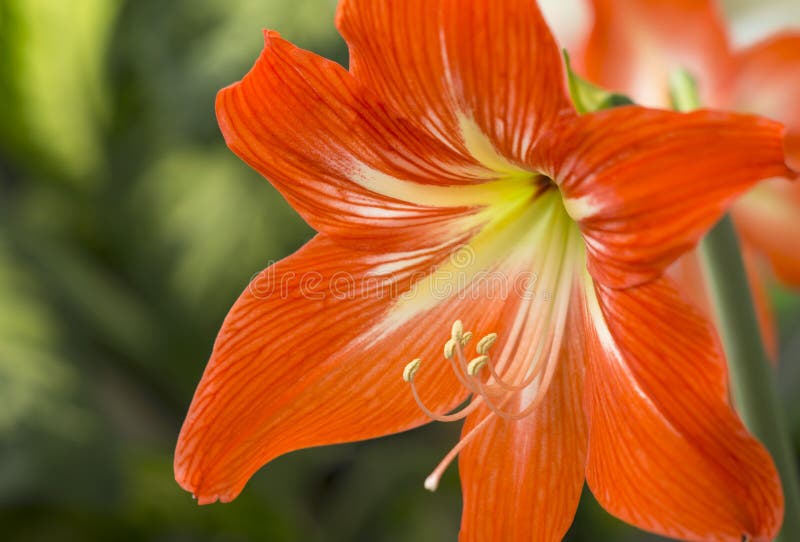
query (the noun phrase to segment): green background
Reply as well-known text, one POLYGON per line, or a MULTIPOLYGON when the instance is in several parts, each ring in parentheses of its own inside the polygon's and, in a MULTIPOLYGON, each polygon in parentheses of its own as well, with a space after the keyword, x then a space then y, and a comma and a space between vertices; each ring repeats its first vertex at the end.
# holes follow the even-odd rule
MULTIPOLYGON (((436 495, 425 492, 421 482, 458 438, 456 427, 437 425, 378 441, 298 452, 279 459, 258 473, 234 504, 199 507, 173 481, 171 455, 181 422, 219 326, 230 304, 255 272, 299 247, 313 234, 270 185, 228 152, 215 123, 213 104, 216 90, 242 77, 262 48, 261 27, 272 27, 297 44, 345 64, 348 51, 333 27, 334 2, 327 0, 79 0, 0 0, 0 539, 14 541, 150 540, 155 541, 455 541, 460 515, 460 493, 456 469, 450 469, 436 495)), ((800 401, 789 401, 800 387, 800 308, 797 297, 773 288, 780 319, 783 357, 780 380, 797 445, 800 441, 800 401)), ((568 541, 656 540, 609 517, 586 495, 568 541)))

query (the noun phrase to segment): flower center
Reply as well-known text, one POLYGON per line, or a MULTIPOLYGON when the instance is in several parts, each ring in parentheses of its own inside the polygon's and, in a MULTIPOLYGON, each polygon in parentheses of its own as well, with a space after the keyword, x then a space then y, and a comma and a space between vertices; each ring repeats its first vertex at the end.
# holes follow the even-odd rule
POLYGON ((522 420, 537 410, 545 396, 558 366, 572 294, 585 266, 584 244, 576 223, 568 216, 558 190, 552 190, 548 179, 543 176, 532 205, 529 200, 519 209, 508 209, 498 220, 503 227, 489 234, 492 242, 477 242, 476 246, 497 254, 499 245, 504 256, 499 266, 511 274, 525 268, 535 270, 535 280, 503 302, 512 304, 513 310, 497 322, 504 332, 503 338, 493 332, 484 336, 470 349, 473 333, 465 330, 461 320, 456 320, 443 350, 444 363, 449 363, 457 379, 470 395, 469 403, 457 412, 446 414, 436 413, 427 407, 415 382, 418 377, 424 378, 424 362, 417 358, 406 365, 403 376, 421 410, 433 420, 447 422, 462 420, 482 406, 490 412, 454 447, 426 480, 425 487, 434 491, 444 471, 461 450, 496 416, 510 422, 522 420))

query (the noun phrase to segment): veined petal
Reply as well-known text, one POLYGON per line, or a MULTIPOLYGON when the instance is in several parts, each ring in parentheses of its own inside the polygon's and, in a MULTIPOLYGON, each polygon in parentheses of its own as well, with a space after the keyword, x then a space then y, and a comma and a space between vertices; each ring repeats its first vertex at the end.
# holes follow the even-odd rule
POLYGON ((684 114, 629 106, 582 116, 561 133, 557 143, 552 175, 561 186, 568 212, 579 223, 586 241, 590 273, 602 284, 614 287, 628 287, 654 279, 679 256, 693 247, 700 238, 722 215, 735 197, 765 178, 793 174, 784 163, 782 128, 780 124, 753 116, 707 111, 684 114))
POLYGON ((580 56, 585 64, 579 71, 595 83, 629 96, 638 104, 662 108, 670 106, 669 85, 670 74, 679 69, 688 70, 698 81, 702 104, 717 104, 721 85, 731 64, 731 57, 724 23, 715 1, 707 0, 592 0, 594 24, 580 56))
MULTIPOLYGON (((475 430, 480 432, 461 452, 459 466, 462 483, 464 503, 460 538, 461 542, 506 541, 560 542, 572 522, 584 482, 584 468, 587 435, 582 405, 584 363, 583 338, 583 308, 577 302, 571 307, 567 323, 567 334, 561 344, 556 374, 535 413, 518 421, 509 421, 495 416, 486 408, 471 415, 462 430, 465 439, 475 430)), ((524 409, 524 397, 517 397, 511 408, 524 409)), ((583 292, 574 290, 569 294, 578 302, 583 298, 583 292)))
POLYGON ((681 299, 672 284, 663 278, 640 287, 617 291, 586 280, 589 310, 588 360, 585 403, 589 430, 589 443, 586 474, 588 483, 600 503, 615 516, 640 527, 670 537, 694 541, 740 542, 743 536, 752 541, 771 541, 780 528, 783 514, 783 499, 779 478, 769 454, 747 431, 723 396, 725 376, 717 339, 709 323, 681 299))
POLYGON ((787 154, 793 167, 800 168, 800 105, 797 100, 800 93, 800 32, 788 32, 758 43, 736 55, 735 62, 736 70, 728 99, 730 109, 759 114, 782 122, 787 128, 787 154))
MULTIPOLYGON (((355 251, 325 236, 318 236, 297 253, 270 268, 256 278, 232 308, 223 325, 181 433, 175 460, 176 477, 183 487, 196 494, 201 503, 233 500, 256 469, 280 454, 306 447, 365 439, 409 429, 428 420, 402 376, 405 365, 415 357, 424 360, 413 389, 430 410, 441 415, 456 406, 468 393, 441 352, 454 320, 462 319, 476 335, 491 333, 508 313, 518 313, 532 282, 532 261, 543 252, 529 249, 558 218, 557 231, 570 223, 561 209, 559 192, 552 189, 534 201, 521 201, 463 246, 456 238, 446 245, 403 253, 355 251), (518 240, 526 250, 515 250, 518 240)), ((565 238, 547 254, 563 259, 565 238)))
MULTIPOLYGON (((800 168, 800 105, 797 100, 800 93, 800 33, 793 32, 780 35, 761 42, 738 54, 736 58, 736 72, 729 90, 728 102, 731 108, 760 114, 783 122, 787 128, 786 145, 788 163, 800 168)), ((776 179, 761 184, 742 198, 733 208, 737 227, 745 242, 755 250, 765 255, 777 276, 784 282, 793 286, 800 286, 800 185, 776 179)))
POLYGON ((336 23, 350 47, 352 73, 420 129, 445 142, 451 147, 499 170, 514 172, 519 164, 537 162, 530 152, 558 118, 574 114, 567 91, 563 63, 557 46, 534 0, 406 0, 394 2, 367 0, 345 0, 340 5, 336 23))
POLYGON ((406 250, 439 244, 456 233, 472 229, 482 222, 475 215, 481 207, 512 194, 521 181, 511 180, 483 184, 498 175, 473 160, 465 158, 403 120, 337 64, 292 46, 273 32, 265 32, 265 48, 254 66, 242 81, 219 92, 216 107, 220 127, 231 150, 270 180, 315 229, 356 247, 406 250))
MULTIPOLYGON (((427 421, 401 378, 405 364, 415 357, 439 358, 455 314, 471 320, 481 328, 495 325, 496 311, 467 296, 452 299, 405 321, 387 317, 392 308, 409 289, 411 283, 427 275, 454 247, 411 256, 406 254, 376 254, 349 250, 320 235, 295 254, 271 267, 254 279, 227 315, 181 432, 175 456, 176 480, 202 503, 233 500, 256 469, 280 454, 301 448, 374 437, 405 430, 427 421)), ((466 394, 445 363, 428 366, 418 383, 420 394, 432 409, 444 412, 456 406, 466 394)))
POLYGON ((776 275, 785 283, 800 288, 800 184, 780 179, 774 179, 761 184, 744 196, 732 209, 737 229, 745 242, 755 250, 765 255, 776 275))

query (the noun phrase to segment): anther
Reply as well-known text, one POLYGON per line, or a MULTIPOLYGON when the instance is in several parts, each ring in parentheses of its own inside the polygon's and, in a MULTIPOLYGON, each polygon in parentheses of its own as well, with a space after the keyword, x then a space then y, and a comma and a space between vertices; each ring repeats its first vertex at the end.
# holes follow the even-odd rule
POLYGON ((444 357, 447 359, 451 359, 454 357, 457 344, 455 340, 451 339, 445 343, 444 350, 444 357))
POLYGON ((498 337, 497 333, 492 333, 485 336, 477 343, 476 349, 477 353, 483 355, 487 354, 490 349, 496 341, 498 337))
POLYGON ((470 342, 473 336, 473 334, 470 330, 462 335, 460 342, 461 346, 464 347, 470 342))
POLYGON ((420 367, 422 360, 418 358, 408 363, 405 367, 403 371, 403 380, 408 383, 412 382, 413 379, 420 367))
POLYGON ((486 366, 489 360, 489 356, 485 355, 480 355, 469 362, 467 366, 467 371, 470 376, 476 376, 481 370, 485 366, 486 366))
POLYGON ((463 324, 461 320, 456 320, 453 324, 451 330, 451 338, 459 342, 462 338, 463 334, 463 324))

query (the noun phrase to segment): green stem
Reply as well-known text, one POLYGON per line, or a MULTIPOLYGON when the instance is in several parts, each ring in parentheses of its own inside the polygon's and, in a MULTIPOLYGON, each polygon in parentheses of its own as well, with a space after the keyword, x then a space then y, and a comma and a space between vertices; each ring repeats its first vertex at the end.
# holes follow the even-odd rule
MULTIPOLYGON (((712 230, 701 243, 700 250, 705 275, 729 367, 734 401, 746 426, 770 451, 780 475, 785 499, 785 511, 783 527, 776 541, 783 542, 800 542, 800 493, 797 469, 793 456, 790 438, 775 384, 775 376, 764 347, 736 232, 731 218, 727 215, 712 230)), ((675 109, 685 111, 699 108, 699 99, 694 81, 684 72, 678 72, 672 79, 672 96, 675 109)))
POLYGON ((783 411, 776 390, 774 374, 763 345, 736 232, 730 217, 725 217, 707 236, 701 244, 702 261, 730 371, 734 401, 746 426, 770 451, 780 474, 784 492, 785 506, 784 524, 777 541, 786 542, 800 542, 800 492, 797 484, 798 476, 783 411))

